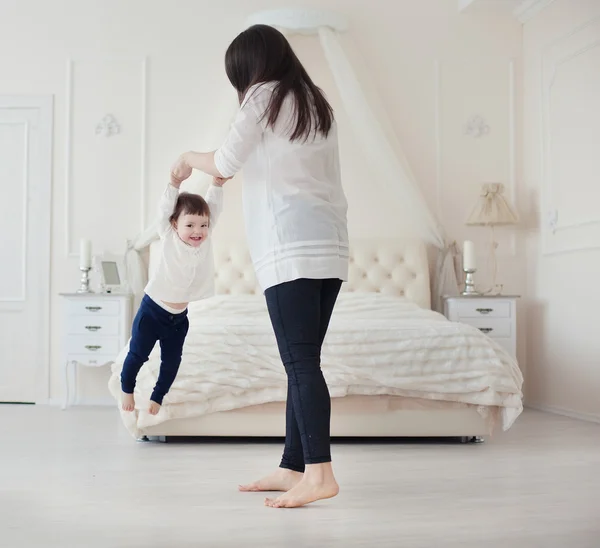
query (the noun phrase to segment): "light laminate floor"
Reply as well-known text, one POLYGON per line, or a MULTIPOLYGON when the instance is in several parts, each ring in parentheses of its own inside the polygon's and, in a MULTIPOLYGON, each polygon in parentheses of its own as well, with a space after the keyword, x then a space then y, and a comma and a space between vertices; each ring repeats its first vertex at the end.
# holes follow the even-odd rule
POLYGON ((236 485, 270 471, 279 460, 280 443, 136 443, 124 430, 114 409, 77 408, 64 412, 54 408, 0 405, 0 544, 1 548, 44 547, 76 548, 117 547, 139 548, 238 547, 313 547, 500 548, 600 548, 600 426, 527 410, 511 431, 478 446, 442 443, 359 444, 336 444, 333 449, 335 469, 342 489, 338 498, 297 510, 278 510, 262 507, 263 495, 237 493, 236 485))

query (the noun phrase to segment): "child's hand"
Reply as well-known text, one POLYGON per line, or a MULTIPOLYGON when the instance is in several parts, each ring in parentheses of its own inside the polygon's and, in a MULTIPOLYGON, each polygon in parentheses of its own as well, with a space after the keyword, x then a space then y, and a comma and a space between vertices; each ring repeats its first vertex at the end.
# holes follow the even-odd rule
POLYGON ((171 184, 176 187, 179 188, 182 182, 191 176, 193 170, 185 161, 184 155, 182 155, 173 166, 171 170, 171 184))
POLYGON ((230 178, 213 177, 213 183, 215 186, 222 187, 230 178))

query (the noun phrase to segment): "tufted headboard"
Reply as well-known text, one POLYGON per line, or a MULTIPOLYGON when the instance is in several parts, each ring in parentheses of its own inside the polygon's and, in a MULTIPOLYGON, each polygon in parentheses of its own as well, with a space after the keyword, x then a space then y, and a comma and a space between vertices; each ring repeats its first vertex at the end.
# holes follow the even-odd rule
MULTIPOLYGON (((431 308, 428 259, 425 246, 421 241, 392 239, 374 239, 368 240, 351 239, 350 255, 349 279, 341 291, 382 293, 405 297, 423 308, 431 308)), ((217 294, 252 294, 261 293, 256 280, 252 263, 245 242, 227 243, 215 239, 213 247, 215 261, 215 288, 217 294)), ((154 242, 150 249, 150 272, 153 268, 153 257, 160 246, 160 242, 154 242)))

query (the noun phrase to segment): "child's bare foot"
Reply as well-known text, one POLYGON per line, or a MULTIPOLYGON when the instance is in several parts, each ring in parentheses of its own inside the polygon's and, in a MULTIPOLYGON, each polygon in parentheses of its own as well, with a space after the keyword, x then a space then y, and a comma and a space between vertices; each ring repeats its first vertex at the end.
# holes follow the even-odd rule
POLYGON ((122 400, 121 404, 123 412, 124 411, 130 412, 135 409, 135 405, 134 396, 135 395, 123 392, 122 395, 122 400))
POLYGON ((330 463, 307 465, 304 476, 300 482, 287 492, 274 499, 265 498, 265 505, 274 508, 293 508, 302 506, 317 501, 335 497, 339 492, 339 487, 336 481, 330 463))
POLYGON ((303 473, 283 468, 278 468, 275 472, 257 481, 250 484, 238 486, 239 491, 246 492, 273 491, 288 491, 300 482, 303 476, 303 473))
POLYGON ((151 400, 150 403, 148 411, 150 415, 157 415, 161 407, 161 405, 151 400))

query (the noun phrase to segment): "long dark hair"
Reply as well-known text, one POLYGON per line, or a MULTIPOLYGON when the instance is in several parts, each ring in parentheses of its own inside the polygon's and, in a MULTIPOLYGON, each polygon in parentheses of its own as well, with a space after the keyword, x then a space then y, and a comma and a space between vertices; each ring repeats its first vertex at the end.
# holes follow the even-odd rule
POLYGON ((283 103, 289 93, 293 94, 295 123, 290 136, 291 141, 307 139, 318 134, 327 137, 334 121, 333 110, 320 88, 315 85, 293 51, 289 43, 282 33, 268 25, 253 25, 237 36, 230 45, 225 56, 226 74, 237 92, 241 104, 250 86, 265 82, 274 82, 275 86, 272 96, 263 116, 267 121, 267 127, 273 127, 277 120, 283 103))

